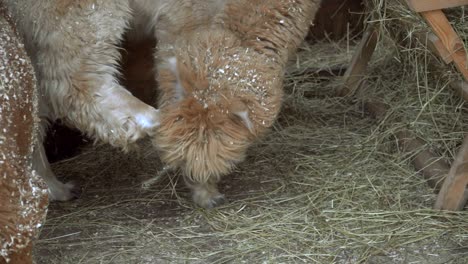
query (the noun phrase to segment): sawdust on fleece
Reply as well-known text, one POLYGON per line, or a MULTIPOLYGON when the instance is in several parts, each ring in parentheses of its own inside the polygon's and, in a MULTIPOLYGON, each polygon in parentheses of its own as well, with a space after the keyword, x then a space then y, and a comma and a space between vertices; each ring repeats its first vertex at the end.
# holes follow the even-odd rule
POLYGON ((11 19, 7 19, 5 10, 0 5, 0 47, 0 172, 0 263, 2 257, 7 262, 24 260, 31 257, 31 241, 36 237, 45 217, 47 210, 47 189, 42 179, 32 168, 32 157, 33 149, 37 139, 37 131, 38 127, 36 81, 31 63, 24 49, 12 26, 11 19), (12 255, 18 254, 29 247, 29 252, 25 253, 25 259, 19 258, 10 259, 12 255))

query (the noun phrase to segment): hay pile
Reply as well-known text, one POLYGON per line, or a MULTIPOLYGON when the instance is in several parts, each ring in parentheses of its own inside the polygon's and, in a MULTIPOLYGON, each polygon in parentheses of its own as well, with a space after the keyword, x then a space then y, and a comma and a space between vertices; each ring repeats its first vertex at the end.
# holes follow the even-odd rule
MULTIPOLYGON (((126 155, 105 146, 85 148, 78 157, 54 164, 54 170, 65 178, 77 180, 84 188, 82 198, 73 202, 53 204, 35 253, 40 263, 226 263, 292 263, 468 263, 468 225, 466 212, 442 213, 430 209, 435 201, 435 195, 411 164, 412 153, 400 153, 393 135, 400 129, 408 128, 427 141, 427 146, 447 161, 451 160, 467 126, 467 112, 461 99, 446 87, 457 76, 455 70, 436 72, 431 65, 438 60, 420 44, 404 50, 384 34, 369 69, 365 89, 358 93, 356 100, 335 97, 341 79, 331 74, 348 65, 354 48, 346 43, 319 43, 303 48, 296 63, 289 66, 284 107, 278 121, 269 135, 250 150, 248 159, 219 186, 231 202, 212 211, 198 208, 192 204, 188 191, 177 174, 162 175, 145 189, 140 185, 161 172, 162 167, 154 150, 143 148, 138 154, 126 155), (377 98, 392 106, 382 120, 376 120, 362 110, 361 101, 377 98)), ((369 12, 375 21, 381 21, 386 29, 390 29, 394 16, 414 18, 412 13, 390 12, 389 6, 381 6, 380 11, 369 12)))
MULTIPOLYGON (((468 127, 466 122, 467 112, 461 97, 451 89, 453 83, 462 80, 461 76, 453 65, 446 65, 438 56, 427 49, 428 40, 424 38, 429 29, 419 16, 413 13, 400 1, 392 1, 372 0, 373 8, 370 13, 372 23, 376 23, 382 33, 379 51, 386 49, 391 51, 379 61, 380 57, 378 53, 370 72, 370 78, 364 94, 375 98, 392 106, 385 121, 387 124, 386 129, 393 129, 392 134, 404 127, 410 129, 415 135, 424 139, 427 143, 427 148, 435 152, 447 163, 451 163, 458 145, 460 144, 468 127)), ((463 8, 454 8, 446 12, 449 18, 467 45, 468 43, 468 34, 462 33, 468 31, 468 24, 463 22, 466 18, 463 8)))

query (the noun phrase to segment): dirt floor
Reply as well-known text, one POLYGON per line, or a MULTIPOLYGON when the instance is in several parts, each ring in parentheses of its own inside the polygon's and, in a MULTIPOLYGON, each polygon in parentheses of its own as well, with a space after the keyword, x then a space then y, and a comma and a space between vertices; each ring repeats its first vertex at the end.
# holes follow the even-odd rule
MULTIPOLYGON (((248 158, 236 171, 223 180, 221 188, 228 200, 228 204, 212 210, 199 209, 191 202, 189 193, 177 173, 161 173, 163 166, 148 142, 142 142, 140 151, 126 154, 106 146, 83 145, 76 156, 53 163, 53 169, 62 179, 77 182, 82 188, 82 196, 75 201, 51 203, 47 220, 35 249, 35 256, 39 263, 326 263, 468 263, 468 234, 467 213, 443 213, 431 210, 436 197, 423 178, 411 165, 411 154, 399 152, 391 132, 395 127, 372 118, 358 102, 335 96, 340 73, 350 60, 352 49, 343 45, 335 47, 331 44, 325 47, 321 45, 306 47, 296 64, 291 65, 285 84, 285 103, 279 119, 268 136, 250 149, 248 158), (313 67, 302 67, 306 56, 313 67), (320 53, 328 56, 313 57, 320 53)), ((147 70, 139 80, 135 64, 148 65, 123 59, 129 64, 125 67, 130 87, 132 82, 144 86, 148 80, 147 70)), ((460 101, 452 99, 453 108, 460 107, 460 101)))

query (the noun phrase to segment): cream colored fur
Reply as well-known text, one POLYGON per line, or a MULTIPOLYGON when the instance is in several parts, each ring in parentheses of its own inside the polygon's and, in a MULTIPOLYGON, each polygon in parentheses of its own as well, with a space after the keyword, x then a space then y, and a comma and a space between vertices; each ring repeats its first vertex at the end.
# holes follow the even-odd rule
MULTIPOLYGON (((117 82, 118 75, 117 64, 119 57, 118 46, 132 16, 128 0, 39 0, 3 0, 17 23, 19 30, 24 36, 27 49, 31 56, 38 77, 40 97, 40 111, 42 122, 42 139, 48 122, 59 118, 100 142, 127 149, 139 139, 154 132, 159 123, 159 114, 157 110, 135 98, 117 82)), ((72 186, 58 182, 44 157, 43 149, 36 153, 36 164, 50 187, 51 197, 58 200, 67 200, 73 197, 72 186)))

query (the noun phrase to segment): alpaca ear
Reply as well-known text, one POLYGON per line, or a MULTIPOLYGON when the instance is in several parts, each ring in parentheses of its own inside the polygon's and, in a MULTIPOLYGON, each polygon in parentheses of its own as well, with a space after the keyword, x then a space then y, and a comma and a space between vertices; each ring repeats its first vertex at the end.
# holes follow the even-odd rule
POLYGON ((185 90, 183 86, 181 81, 180 76, 177 65, 177 61, 176 57, 172 57, 167 60, 167 61, 169 68, 175 76, 176 78, 176 82, 174 87, 175 91, 175 97, 177 101, 181 100, 184 98, 185 94, 185 90))
POLYGON ((254 126, 248 114, 248 111, 246 110, 244 111, 238 111, 233 113, 240 118, 244 124, 249 130, 252 133, 254 133, 254 126))

